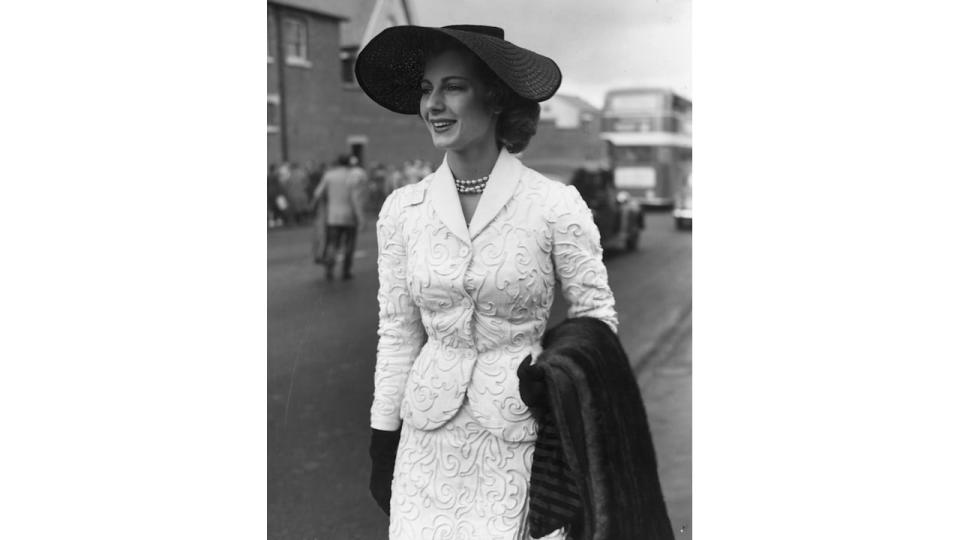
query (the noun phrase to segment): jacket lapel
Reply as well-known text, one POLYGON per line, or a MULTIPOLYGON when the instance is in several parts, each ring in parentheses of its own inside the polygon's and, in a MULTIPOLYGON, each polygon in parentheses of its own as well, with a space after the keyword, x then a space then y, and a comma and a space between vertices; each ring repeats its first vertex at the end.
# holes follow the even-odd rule
MULTIPOLYGON (((469 234, 471 239, 475 238, 495 217, 512 196, 519 182, 522 170, 522 163, 515 157, 503 148, 491 173, 487 184, 480 198, 469 227, 469 234)), ((451 175, 449 183, 451 191, 456 195, 451 175)), ((458 200, 457 208, 461 221, 464 221, 458 200)), ((446 168, 449 175, 449 168, 446 168)))
POLYGON ((440 219, 449 230, 468 245, 471 243, 458 195, 454 183, 453 177, 448 165, 446 155, 442 163, 435 173, 428 192, 428 196, 433 207, 437 212, 440 219))

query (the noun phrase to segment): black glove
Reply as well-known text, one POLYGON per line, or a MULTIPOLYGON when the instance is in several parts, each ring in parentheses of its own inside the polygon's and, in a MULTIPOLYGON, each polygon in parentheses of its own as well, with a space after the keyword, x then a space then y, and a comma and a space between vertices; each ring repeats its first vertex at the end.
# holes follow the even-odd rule
POLYGON ((370 483, 370 491, 378 506, 389 516, 390 511, 391 485, 401 430, 391 431, 372 429, 370 448, 369 452, 372 461, 370 483))
POLYGON ((517 373, 519 381, 519 391, 521 399, 536 415, 547 409, 547 392, 545 380, 544 371, 541 366, 532 364, 532 356, 528 354, 518 367, 517 373))

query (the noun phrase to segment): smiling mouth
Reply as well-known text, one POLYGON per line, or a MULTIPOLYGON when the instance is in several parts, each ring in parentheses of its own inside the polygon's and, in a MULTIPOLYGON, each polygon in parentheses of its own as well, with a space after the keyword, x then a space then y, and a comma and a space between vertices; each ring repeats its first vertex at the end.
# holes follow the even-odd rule
POLYGON ((436 134, 437 133, 442 133, 450 129, 456 121, 448 120, 437 120, 430 122, 436 134))

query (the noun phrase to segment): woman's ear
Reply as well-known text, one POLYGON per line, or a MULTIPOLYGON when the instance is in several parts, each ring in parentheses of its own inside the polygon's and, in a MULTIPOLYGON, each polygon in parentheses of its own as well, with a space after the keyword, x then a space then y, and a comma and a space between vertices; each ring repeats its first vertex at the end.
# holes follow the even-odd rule
POLYGON ((504 108, 504 93, 501 88, 493 87, 486 90, 486 102, 492 112, 496 115, 500 114, 504 108))

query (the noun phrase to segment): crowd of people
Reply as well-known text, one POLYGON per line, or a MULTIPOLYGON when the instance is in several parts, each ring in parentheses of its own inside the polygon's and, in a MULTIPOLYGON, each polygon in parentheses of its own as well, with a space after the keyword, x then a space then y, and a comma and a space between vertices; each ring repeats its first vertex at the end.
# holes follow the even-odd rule
MULTIPOLYGON (((336 165, 313 161, 303 164, 294 161, 268 165, 267 181, 268 209, 268 228, 307 224, 313 221, 317 210, 315 196, 324 174, 336 165)), ((363 168, 355 156, 349 156, 349 167, 360 177, 363 190, 363 207, 365 211, 377 212, 385 199, 392 191, 408 184, 416 183, 432 172, 435 167, 431 162, 419 159, 407 161, 400 166, 375 163, 368 169, 363 168)))

